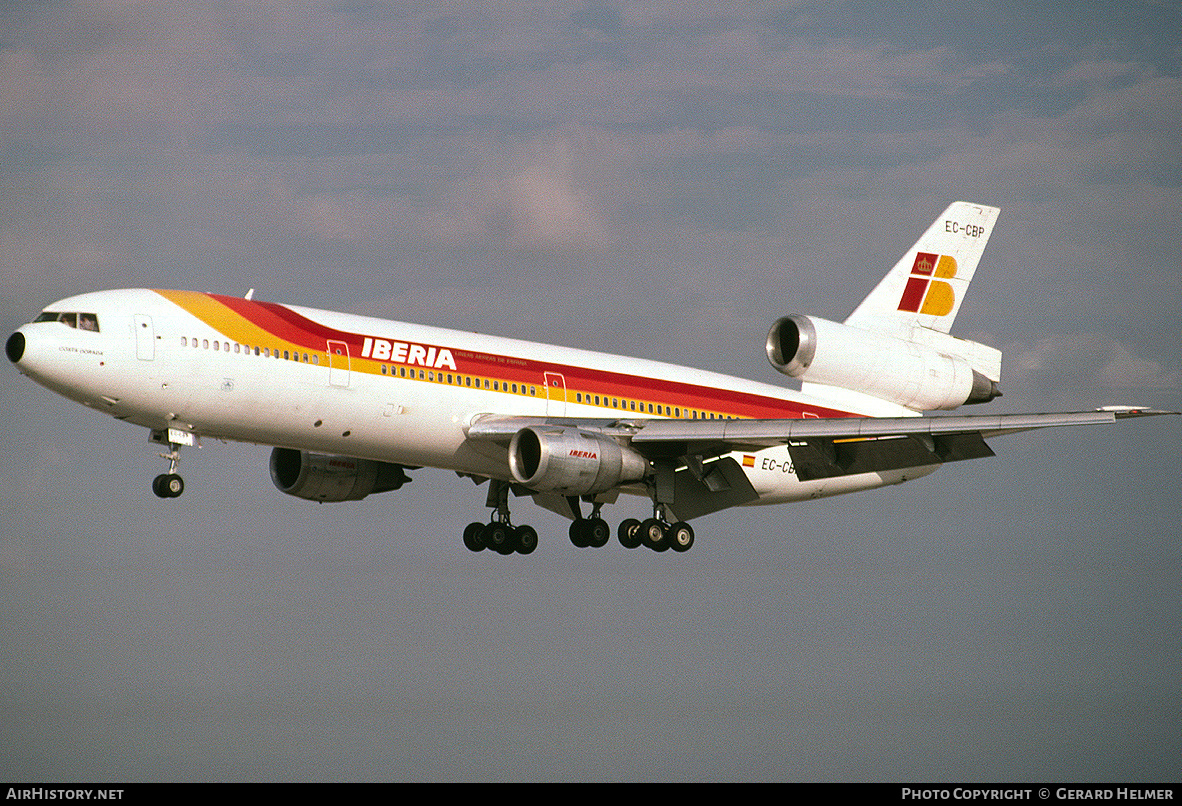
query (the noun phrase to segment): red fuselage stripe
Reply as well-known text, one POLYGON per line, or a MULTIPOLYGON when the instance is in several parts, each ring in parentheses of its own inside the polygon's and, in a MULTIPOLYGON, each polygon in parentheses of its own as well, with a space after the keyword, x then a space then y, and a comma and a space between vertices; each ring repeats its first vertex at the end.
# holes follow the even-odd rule
MULTIPOLYGON (((836 409, 803 405, 769 396, 595 369, 576 365, 565 365, 478 352, 458 347, 448 347, 457 364, 453 374, 488 377, 525 385, 542 386, 545 373, 563 374, 570 401, 578 392, 584 396, 584 403, 591 403, 594 395, 600 396, 600 407, 612 408, 614 398, 625 402, 620 411, 627 411, 627 401, 650 401, 678 407, 684 412, 697 411, 756 418, 790 418, 803 416, 804 412, 817 417, 841 417, 856 416, 836 409)), ((388 334, 365 335, 337 330, 320 324, 282 305, 214 294, 206 295, 262 330, 285 342, 318 352, 325 352, 329 340, 346 342, 353 359, 360 359, 366 338, 390 338, 388 334)), ((426 345, 440 349, 446 345, 426 345)))

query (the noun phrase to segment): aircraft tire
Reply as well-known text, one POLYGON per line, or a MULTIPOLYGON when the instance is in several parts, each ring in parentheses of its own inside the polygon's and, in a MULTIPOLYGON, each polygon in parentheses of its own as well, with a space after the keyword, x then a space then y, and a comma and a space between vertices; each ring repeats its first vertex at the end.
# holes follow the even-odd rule
POLYGON ((514 530, 513 541, 516 551, 523 555, 532 553, 536 548, 538 544, 538 535, 535 529, 528 525, 521 525, 514 530))
POLYGON ((695 538, 693 529, 688 523, 682 522, 678 522, 668 527, 667 532, 668 537, 667 541, 670 547, 678 552, 684 552, 689 550, 693 546, 695 538))
POLYGON ((502 523, 491 523, 483 527, 480 536, 485 546, 503 555, 507 555, 513 551, 512 538, 510 527, 502 523))
POLYGON ((640 530, 640 521, 630 518, 621 522, 618 528, 618 538, 620 543, 625 547, 630 549, 639 547, 641 543, 640 530))
POLYGON ((662 551, 668 548, 668 542, 664 526, 660 521, 655 518, 650 518, 641 523, 639 530, 641 540, 645 546, 656 551, 662 551))
POLYGON ((468 525, 463 532, 463 541, 465 546, 470 550, 474 552, 482 551, 485 547, 483 540, 481 538, 481 533, 484 528, 485 524, 479 522, 475 522, 468 525))
POLYGON ((584 548, 589 546, 587 530, 585 525, 587 521, 583 519, 573 520, 570 526, 568 533, 572 544, 579 548, 584 548))
POLYGON ((586 521, 585 533, 588 546, 598 548, 605 546, 610 539, 610 528, 606 522, 600 518, 592 518, 586 521))
POLYGON ((176 474, 161 474, 154 479, 152 485, 153 492, 159 497, 164 498, 173 498, 178 497, 184 492, 184 482, 182 477, 176 474))

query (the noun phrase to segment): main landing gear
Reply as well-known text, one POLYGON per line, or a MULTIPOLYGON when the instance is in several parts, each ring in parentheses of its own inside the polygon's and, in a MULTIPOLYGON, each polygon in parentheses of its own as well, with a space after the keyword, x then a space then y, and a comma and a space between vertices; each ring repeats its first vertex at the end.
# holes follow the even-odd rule
MULTIPOLYGON (((511 523, 507 502, 509 489, 508 482, 492 480, 487 503, 495 509, 490 523, 472 522, 463 531, 463 543, 469 549, 477 553, 487 548, 504 555, 516 553, 529 554, 537 548, 538 535, 535 529, 527 525, 514 527, 511 523)), ((617 534, 620 543, 627 548, 636 548, 642 545, 661 553, 671 548, 678 552, 688 551, 695 542, 694 531, 687 522, 668 523, 661 515, 661 506, 654 508, 654 516, 642 522, 635 519, 627 519, 620 524, 617 534)), ((571 543, 579 548, 602 547, 609 543, 611 530, 606 521, 600 517, 601 504, 595 504, 589 517, 582 517, 578 498, 567 499, 575 518, 568 529, 571 543)))
POLYGON ((620 524, 618 531, 619 542, 627 548, 636 548, 643 545, 657 552, 662 552, 670 548, 679 552, 689 551, 695 541, 694 531, 688 523, 680 522, 669 524, 665 520, 655 516, 642 522, 635 519, 627 519, 620 524))
POLYGON ((654 476, 651 488, 653 499, 653 517, 642 521, 627 519, 621 523, 618 532, 618 538, 621 544, 628 548, 636 548, 643 544, 654 551, 662 552, 670 548, 678 552, 688 551, 693 545, 695 540, 694 532, 688 523, 680 521, 670 524, 663 515, 671 512, 675 488, 675 465, 668 459, 653 462, 654 476))
POLYGON ((537 547, 538 537, 536 530, 532 526, 524 525, 514 527, 509 522, 495 521, 488 524, 476 522, 470 524, 464 529, 463 538, 465 546, 471 550, 477 552, 487 548, 503 555, 508 555, 514 553, 529 554, 537 547))
POLYGON ((575 517, 569 528, 569 536, 573 545, 580 548, 592 547, 599 548, 605 546, 610 538, 610 527, 600 516, 601 504, 594 504, 591 516, 587 518, 583 518, 580 511, 579 498, 570 496, 568 503, 575 517))
POLYGON ((508 555, 513 553, 528 554, 537 548, 538 538, 536 530, 529 525, 512 526, 508 506, 509 483, 494 479, 490 483, 487 505, 495 508, 491 522, 487 524, 476 522, 470 524, 464 529, 463 540, 466 547, 475 552, 488 548, 502 555, 508 555))
MULTIPOLYGON (((680 552, 686 551, 694 544, 694 532, 688 523, 681 522, 669 524, 655 512, 653 517, 642 522, 635 519, 627 519, 621 523, 617 531, 618 540, 625 548, 636 548, 642 545, 659 552, 672 548, 680 552)), ((609 542, 610 528, 598 514, 602 505, 596 504, 589 518, 578 518, 570 525, 570 538, 575 547, 603 547, 609 542)), ((572 504, 572 509, 578 515, 577 498, 572 504)))

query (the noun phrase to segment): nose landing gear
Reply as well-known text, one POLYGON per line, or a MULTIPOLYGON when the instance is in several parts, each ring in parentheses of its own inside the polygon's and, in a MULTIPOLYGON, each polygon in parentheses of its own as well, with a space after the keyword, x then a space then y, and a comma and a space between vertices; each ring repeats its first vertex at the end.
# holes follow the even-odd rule
POLYGON ((183 493, 185 485, 184 480, 176 471, 180 456, 179 451, 182 445, 194 445, 194 435, 171 428, 166 431, 152 431, 151 437, 152 441, 169 446, 169 452, 159 454, 161 458, 169 460, 169 472, 158 475, 152 482, 152 489, 155 495, 161 498, 173 498, 178 497, 183 493))

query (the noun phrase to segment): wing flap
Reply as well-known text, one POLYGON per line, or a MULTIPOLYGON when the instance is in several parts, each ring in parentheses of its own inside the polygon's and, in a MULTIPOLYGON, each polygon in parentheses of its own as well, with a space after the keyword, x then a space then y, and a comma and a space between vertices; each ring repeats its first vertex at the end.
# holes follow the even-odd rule
POLYGON ((803 481, 839 476, 941 464, 948 462, 993 456, 993 452, 977 432, 937 436, 911 435, 848 439, 816 438, 787 443, 797 477, 803 481))
POLYGON ((688 468, 677 471, 674 475, 674 492, 672 510, 678 520, 689 520, 724 509, 749 503, 758 499, 759 495, 737 462, 732 457, 725 457, 704 466, 705 472, 699 475, 688 468))

